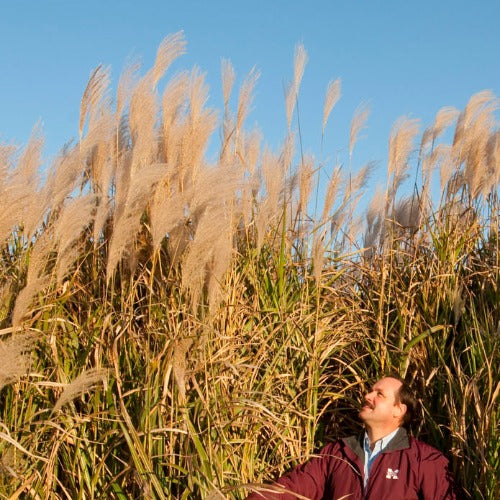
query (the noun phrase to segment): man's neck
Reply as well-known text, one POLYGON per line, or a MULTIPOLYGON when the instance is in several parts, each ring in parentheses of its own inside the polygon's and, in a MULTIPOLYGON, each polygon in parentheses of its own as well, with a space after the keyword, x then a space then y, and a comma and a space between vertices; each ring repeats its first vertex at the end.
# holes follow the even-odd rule
POLYGON ((400 427, 387 428, 375 429, 371 427, 367 426, 365 428, 370 442, 370 446, 372 450, 377 441, 381 439, 395 431, 400 427))

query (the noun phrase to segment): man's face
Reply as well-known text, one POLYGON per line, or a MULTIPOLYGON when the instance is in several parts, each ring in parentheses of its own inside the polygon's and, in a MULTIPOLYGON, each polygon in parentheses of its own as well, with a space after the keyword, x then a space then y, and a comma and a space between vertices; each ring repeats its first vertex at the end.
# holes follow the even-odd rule
POLYGON ((368 393, 364 396, 364 404, 359 413, 359 417, 367 424, 371 426, 378 425, 397 428, 406 409, 405 405, 398 404, 396 396, 402 384, 399 380, 391 377, 386 377, 376 382, 368 393))

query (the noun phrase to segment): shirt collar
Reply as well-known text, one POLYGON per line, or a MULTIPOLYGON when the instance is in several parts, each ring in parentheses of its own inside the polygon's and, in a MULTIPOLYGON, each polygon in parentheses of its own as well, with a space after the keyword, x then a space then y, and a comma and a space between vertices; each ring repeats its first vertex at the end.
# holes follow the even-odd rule
POLYGON ((386 448, 389 443, 396 434, 400 428, 396 428, 393 432, 376 441, 372 452, 370 448, 370 441, 367 433, 365 430, 364 437, 364 450, 370 454, 374 452, 380 452, 386 448))

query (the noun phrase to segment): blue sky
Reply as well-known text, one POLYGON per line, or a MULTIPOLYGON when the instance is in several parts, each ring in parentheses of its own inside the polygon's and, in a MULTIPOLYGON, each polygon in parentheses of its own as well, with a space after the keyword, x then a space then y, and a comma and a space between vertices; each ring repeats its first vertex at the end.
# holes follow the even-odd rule
POLYGON ((323 161, 332 168, 335 156, 346 158, 352 113, 361 102, 369 103, 372 112, 354 154, 355 169, 370 159, 378 161, 381 169, 375 176, 382 176, 387 156, 388 135, 394 120, 403 115, 420 118, 423 126, 429 124, 442 106, 450 105, 462 108, 473 93, 487 88, 500 96, 500 4, 499 0, 477 1, 338 0, 320 1, 273 0, 246 2, 219 0, 148 1, 110 0, 0 0, 0 142, 25 144, 36 121, 41 120, 46 138, 46 157, 48 161, 69 139, 77 137, 80 99, 90 73, 100 63, 111 65, 114 84, 128 58, 140 55, 145 69, 152 64, 158 44, 167 35, 182 29, 188 42, 187 54, 179 59, 168 74, 197 65, 206 72, 211 91, 210 105, 221 109, 220 58, 230 58, 236 71, 238 84, 254 65, 261 71, 252 112, 247 122, 248 127, 256 124, 262 129, 265 141, 276 149, 286 134, 283 87, 292 77, 294 48, 297 42, 303 42, 309 57, 299 96, 300 116, 304 149, 320 158, 321 124, 325 90, 329 81, 338 77, 342 78, 342 97, 332 114, 326 131, 323 161))

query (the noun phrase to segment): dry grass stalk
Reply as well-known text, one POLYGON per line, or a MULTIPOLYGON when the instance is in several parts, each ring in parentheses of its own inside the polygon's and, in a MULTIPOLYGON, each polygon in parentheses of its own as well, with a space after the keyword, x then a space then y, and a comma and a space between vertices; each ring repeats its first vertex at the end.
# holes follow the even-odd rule
POLYGON ((54 412, 60 410, 63 406, 77 398, 83 393, 92 390, 100 383, 106 384, 108 374, 108 370, 101 368, 92 368, 81 372, 73 381, 68 384, 66 384, 53 409, 54 412))
POLYGON ((328 85, 325 98, 325 102, 323 111, 322 132, 322 136, 324 135, 324 131, 331 112, 341 96, 341 79, 337 79, 334 81, 330 81, 328 85))

